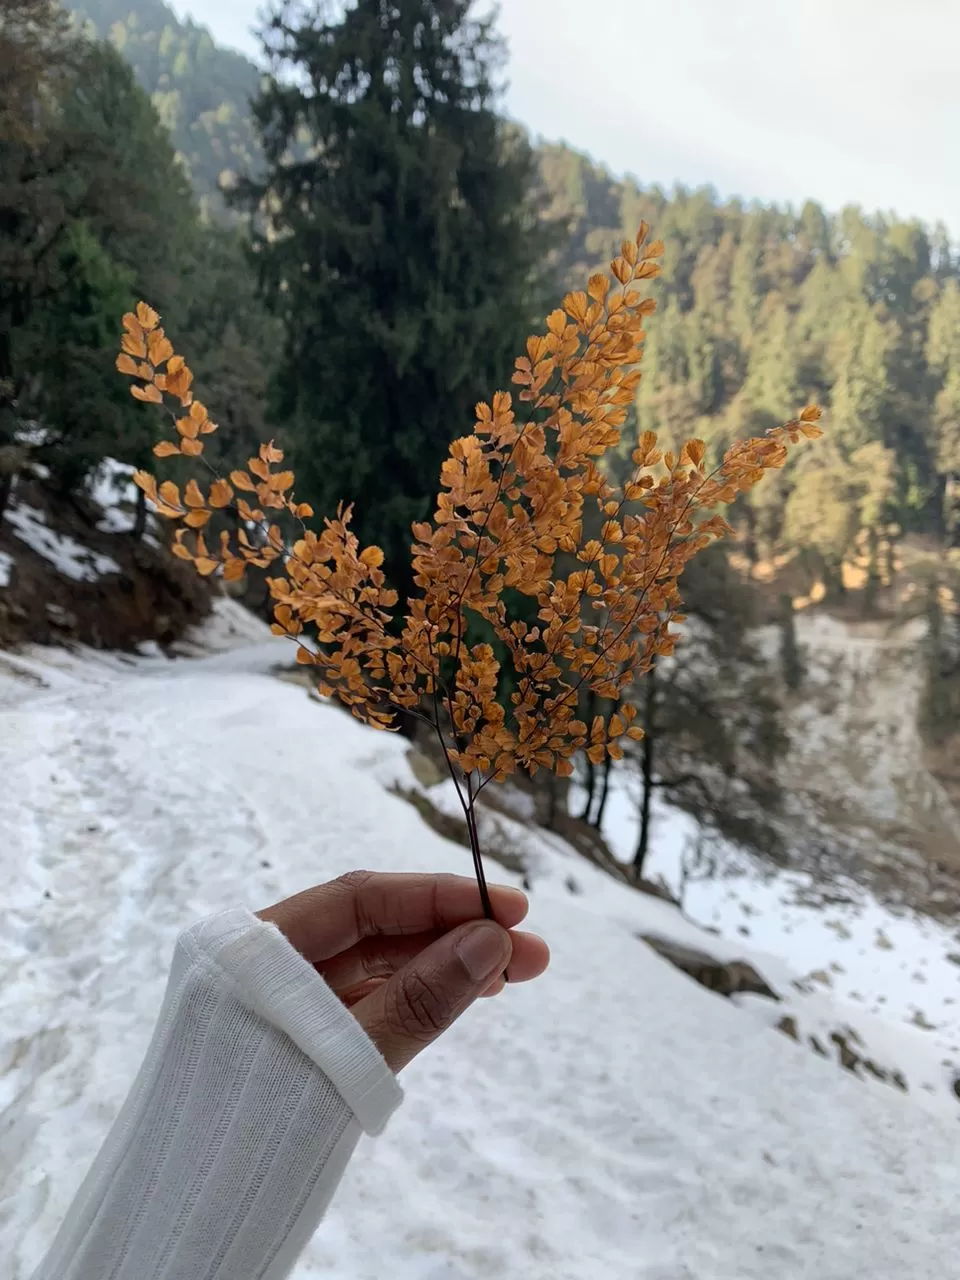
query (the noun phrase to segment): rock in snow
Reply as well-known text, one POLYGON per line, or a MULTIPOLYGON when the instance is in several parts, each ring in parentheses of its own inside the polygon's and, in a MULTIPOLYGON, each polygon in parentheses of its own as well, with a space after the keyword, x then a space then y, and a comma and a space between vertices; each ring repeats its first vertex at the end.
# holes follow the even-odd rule
POLYGON ((726 997, 746 993, 762 996, 778 1002, 781 998, 749 962, 742 960, 720 961, 715 956, 693 947, 681 944, 673 940, 652 935, 639 935, 641 939, 658 954, 706 988, 726 997))

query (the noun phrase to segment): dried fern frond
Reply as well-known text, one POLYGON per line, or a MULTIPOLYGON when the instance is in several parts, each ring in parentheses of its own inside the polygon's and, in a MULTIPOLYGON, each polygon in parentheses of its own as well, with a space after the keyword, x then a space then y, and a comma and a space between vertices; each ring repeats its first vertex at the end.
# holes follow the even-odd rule
MULTIPOLYGON (((516 399, 502 391, 477 406, 473 431, 450 444, 433 520, 413 525, 412 561, 417 592, 408 600, 401 634, 389 627, 398 598, 383 576, 381 549, 361 546, 350 528, 350 506, 342 507, 316 531, 303 524, 314 512, 293 497, 294 472, 277 469, 284 456, 271 442, 227 479, 211 471, 207 489, 191 478, 184 491, 143 471, 134 476, 158 513, 178 523, 172 550, 207 575, 241 578, 249 564, 280 569, 268 582, 274 601, 274 630, 296 640, 299 661, 316 668, 320 691, 335 695, 364 722, 389 729, 401 708, 423 716, 438 734, 465 809, 483 890, 472 812, 478 791, 518 768, 573 773, 572 757, 583 750, 594 763, 623 755, 619 738, 643 736, 623 693, 677 642, 672 627, 683 619, 678 579, 693 555, 730 529, 717 510, 785 462, 790 445, 821 435, 816 406, 761 437, 738 442, 708 471, 704 441, 690 439, 677 454, 659 450, 655 433, 645 432, 632 451, 633 470, 622 485, 611 484, 601 462, 617 445, 639 382, 646 320, 656 306, 636 285, 659 274, 663 246, 642 225, 634 241, 624 241, 608 272, 591 277, 586 292, 569 293, 515 363, 516 399), (491 645, 467 643, 470 616, 485 620, 509 654, 518 679, 509 706, 499 701, 500 668, 491 645), (511 587, 537 602, 535 623, 511 616, 503 594, 511 587), (577 718, 582 690, 609 700, 611 711, 587 724, 577 718), (238 527, 209 542, 203 531, 224 507, 235 513, 238 527), (599 538, 584 537, 585 513, 592 503, 602 517, 599 538), (295 518, 301 536, 286 540, 273 512, 295 518)), ((156 313, 142 302, 125 320, 118 370, 136 379, 132 395, 170 408, 175 435, 153 449, 159 458, 181 455, 205 461, 203 436, 217 429, 203 404, 193 398, 191 372, 165 336, 156 313)))

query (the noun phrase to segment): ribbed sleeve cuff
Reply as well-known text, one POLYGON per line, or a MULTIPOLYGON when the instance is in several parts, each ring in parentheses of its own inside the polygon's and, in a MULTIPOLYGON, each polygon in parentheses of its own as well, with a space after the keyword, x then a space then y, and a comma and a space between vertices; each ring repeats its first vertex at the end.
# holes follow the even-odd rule
POLYGON ((370 1038, 309 962, 298 953, 275 926, 264 922, 244 908, 233 908, 206 919, 182 935, 182 943, 216 966, 250 1010, 285 1033, 326 1075, 367 1133, 379 1134, 404 1095, 395 1077, 370 1038))

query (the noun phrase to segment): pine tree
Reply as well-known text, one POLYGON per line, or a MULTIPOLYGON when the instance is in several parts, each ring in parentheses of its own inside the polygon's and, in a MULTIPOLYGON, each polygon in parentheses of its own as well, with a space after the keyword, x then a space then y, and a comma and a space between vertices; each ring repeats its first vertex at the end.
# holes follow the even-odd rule
POLYGON ((918 724, 927 742, 936 747, 944 747, 956 738, 960 716, 960 578, 960 557, 952 553, 926 565, 920 573, 919 590, 912 614, 923 617, 926 627, 921 651, 923 678, 918 716, 918 724))
MULTIPOLYGON (((160 120, 129 67, 112 48, 73 37, 35 0, 16 0, 0 28, 0 66, 10 60, 18 69, 20 98, 10 102, 0 88, 0 114, 8 124, 0 145, 4 181, 0 182, 0 445, 12 442, 24 417, 43 427, 43 443, 34 450, 63 488, 73 489, 106 454, 140 465, 149 458, 153 432, 115 383, 114 356, 117 319, 140 293, 150 293, 175 321, 197 221, 192 198, 160 120)), ((0 504, 10 489, 12 470, 5 467, 0 484, 0 504)))
POLYGON ((0 516, 4 509, 21 457, 16 442, 20 401, 28 376, 15 351, 18 334, 30 321, 38 301, 44 297, 64 225, 62 198, 57 173, 61 149, 57 137, 58 123, 57 100, 75 59, 75 47, 64 12, 51 0, 13 0, 0 11, 0 451, 0 516))
POLYGON ((931 424, 932 447, 940 482, 940 502, 943 524, 948 543, 954 544, 960 527, 960 438, 960 286, 954 277, 947 281, 931 311, 929 323, 926 357, 936 389, 931 424))
POLYGON ((386 551, 386 570, 404 598, 409 586, 410 522, 426 517, 449 440, 468 429, 481 389, 508 383, 512 360, 539 305, 537 272, 546 244, 533 197, 534 161, 526 140, 495 113, 502 46, 489 21, 471 17, 469 0, 361 0, 342 14, 325 4, 284 5, 264 32, 275 70, 254 108, 269 171, 264 180, 241 183, 237 198, 264 219, 257 250, 267 297, 283 323, 284 349, 276 382, 278 422, 286 429, 303 497, 330 516, 348 494, 355 500, 354 525, 362 540, 375 542, 386 551))
POLYGON ((782 677, 786 688, 795 693, 802 685, 805 673, 797 637, 793 601, 789 593, 781 593, 779 597, 779 615, 778 619, 780 635, 779 653, 782 677))

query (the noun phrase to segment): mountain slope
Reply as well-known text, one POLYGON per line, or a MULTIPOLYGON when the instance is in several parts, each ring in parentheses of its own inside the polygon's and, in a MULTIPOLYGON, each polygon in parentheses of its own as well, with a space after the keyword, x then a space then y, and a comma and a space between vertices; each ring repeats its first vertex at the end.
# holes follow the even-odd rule
MULTIPOLYGON (((327 1220, 296 1270, 298 1278, 392 1276, 400 1280, 558 1280, 707 1278, 865 1280, 881 1275, 941 1280, 944 1247, 958 1227, 955 1127, 886 1087, 858 1082, 669 967, 634 936, 672 909, 619 885, 556 843, 534 882, 530 922, 555 948, 549 975, 476 1008, 403 1074, 407 1099, 382 1139, 362 1145, 327 1220), (573 869, 582 891, 573 896, 563 883, 573 869)), ((12 1259, 11 1280, 29 1276, 118 1106, 151 1033, 176 932, 199 914, 239 901, 256 906, 352 867, 468 871, 467 852, 437 837, 387 785, 405 769, 401 739, 373 732, 265 673, 286 647, 275 641, 194 662, 143 661, 131 668, 50 654, 47 668, 18 658, 45 687, 20 686, 0 731, 0 826, 13 835, 0 856, 10 914, 0 944, 5 1016, 0 1047, 0 1115, 5 1135, 0 1162, 0 1254, 12 1259)))
POLYGON ((229 173, 255 170, 261 157, 250 117, 249 102, 258 90, 259 71, 244 55, 216 44, 208 30, 189 19, 181 21, 163 0, 67 0, 67 6, 94 36, 110 40, 132 65, 139 81, 150 95, 171 136, 202 205, 210 212, 223 212, 219 184, 229 173))

